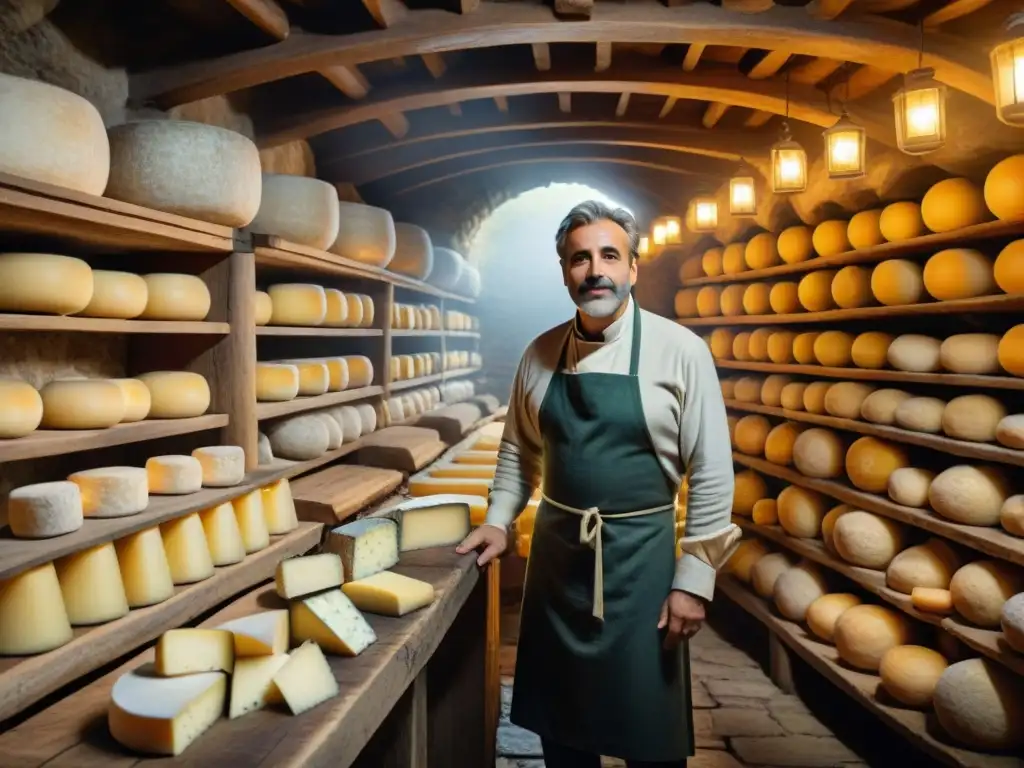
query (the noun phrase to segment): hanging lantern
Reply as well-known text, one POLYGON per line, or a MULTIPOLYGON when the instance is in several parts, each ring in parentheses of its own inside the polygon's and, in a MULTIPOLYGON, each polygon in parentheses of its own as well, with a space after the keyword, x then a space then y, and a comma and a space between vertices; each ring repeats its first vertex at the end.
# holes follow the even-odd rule
POLYGON ((665 233, 666 243, 671 244, 677 244, 681 242, 681 220, 677 217, 665 217, 663 221, 665 228, 665 233))
POLYGON ((866 134, 865 129, 850 119, 844 110, 836 124, 824 132, 828 174, 831 179, 849 179, 863 176, 865 172, 865 156, 866 134))
POLYGON ((749 175, 740 175, 730 179, 729 192, 729 214, 736 217, 753 217, 756 213, 756 189, 754 177, 749 175))
POLYGON ((805 191, 807 183, 807 159, 806 152, 798 142, 792 140, 788 124, 784 122, 782 137, 771 149, 772 187, 774 193, 791 193, 805 191))
POLYGON ((934 71, 930 68, 914 69, 905 76, 904 87, 893 96, 897 142, 899 150, 910 155, 922 155, 936 150, 944 146, 946 134, 946 86, 934 80, 934 71))
POLYGON ((646 257, 650 252, 650 240, 648 236, 641 236, 639 239, 638 250, 638 254, 642 257, 646 257))
POLYGON ((990 58, 995 95, 997 114, 1000 121, 1011 126, 1024 127, 1024 13, 1018 13, 1010 17, 1006 25, 1007 39, 992 49, 990 58))
POLYGON ((664 224, 655 224, 652 230, 651 240, 655 246, 663 246, 666 242, 666 228, 664 224))
POLYGON ((693 232, 705 232, 714 231, 718 225, 718 203, 715 198, 707 197, 694 198, 691 204, 693 227, 693 232))

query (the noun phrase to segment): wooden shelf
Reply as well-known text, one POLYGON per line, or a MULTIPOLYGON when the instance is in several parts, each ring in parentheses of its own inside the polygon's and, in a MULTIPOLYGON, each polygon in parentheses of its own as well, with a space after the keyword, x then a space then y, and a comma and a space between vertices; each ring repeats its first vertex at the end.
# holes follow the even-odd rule
POLYGON ((451 338, 480 338, 480 331, 445 331, 444 336, 451 338))
POLYGON ((816 491, 859 509, 872 512, 927 531, 988 555, 1024 566, 1024 539, 1013 536, 999 528, 963 525, 945 520, 927 508, 921 509, 899 505, 884 497, 855 489, 841 482, 806 477, 792 469, 773 464, 763 459, 751 457, 738 452, 733 452, 734 461, 759 473, 816 491))
POLYGON ((322 528, 320 523, 301 522, 296 530, 284 535, 272 537, 269 547, 248 556, 238 564, 216 568, 213 576, 201 582, 176 587, 174 595, 162 603, 132 610, 123 618, 97 626, 76 628, 73 641, 48 653, 26 657, 0 658, 0 685, 6 694, 0 698, 0 721, 16 714, 58 689, 155 639, 164 631, 178 627, 235 595, 273 576, 278 562, 288 557, 305 553, 319 544, 322 528))
POLYGON ((323 395, 306 397, 299 397, 289 401, 273 402, 259 402, 256 406, 256 415, 258 420, 263 420, 362 400, 382 395, 384 391, 383 387, 377 386, 370 386, 353 389, 327 393, 323 395))
POLYGON ((413 337, 435 337, 439 338, 448 334, 444 331, 440 330, 424 330, 398 329, 392 328, 390 331, 392 338, 413 337))
POLYGON ((794 264, 784 264, 764 269, 743 271, 739 274, 697 278, 686 281, 684 287, 752 281, 856 264, 869 264, 892 258, 914 255, 929 256, 942 249, 962 246, 977 241, 1024 236, 1024 221, 995 221, 958 229, 950 233, 930 234, 904 241, 885 243, 869 248, 849 251, 829 257, 818 257, 794 264))
POLYGON ((392 382, 389 385, 389 390, 393 392, 420 387, 454 378, 471 375, 480 371, 481 367, 470 367, 472 368, 455 369, 426 376, 392 382))
POLYGON ((367 436, 363 436, 357 440, 344 444, 339 448, 328 452, 315 459, 303 461, 294 461, 276 458, 271 463, 260 465, 260 470, 273 471, 280 477, 290 478, 305 474, 349 455, 359 450, 363 445, 363 439, 367 436))
POLYGON ((382 329, 368 328, 343 328, 321 327, 275 326, 256 326, 256 336, 285 336, 308 337, 381 337, 383 333, 382 329))
POLYGON ((863 421, 839 418, 727 399, 725 403, 727 408, 787 420, 868 435, 906 444, 927 448, 962 457, 1024 467, 1024 451, 989 443, 972 442, 863 421))
POLYGON ((679 324, 689 327, 725 327, 734 326, 818 323, 917 316, 948 315, 958 315, 974 313, 1024 312, 1024 294, 1002 295, 950 301, 942 301, 896 306, 877 306, 786 314, 749 315, 676 318, 679 324))
POLYGON ((716 362, 716 368, 770 374, 782 374, 799 375, 818 378, 832 378, 853 380, 899 382, 961 387, 1015 390, 1024 390, 1024 378, 1005 376, 977 375, 946 373, 923 373, 881 369, 864 369, 852 367, 830 367, 814 365, 784 364, 724 360, 716 362))
POLYGON ((38 236, 47 240, 67 240, 86 247, 108 251, 159 251, 229 253, 234 250, 234 231, 229 227, 212 224, 127 203, 74 191, 0 172, 0 231, 38 236))
POLYGON ((799 625, 776 616, 767 603, 755 595, 731 576, 723 575, 717 579, 717 588, 737 605, 759 621, 812 667, 848 695, 881 719, 890 727, 941 764, 966 768, 1021 768, 1024 762, 1016 757, 978 753, 954 746, 939 732, 933 716, 923 711, 891 706, 879 700, 877 693, 881 680, 875 675, 853 670, 843 663, 834 647, 823 643, 811 636, 799 625))
POLYGON ((45 315, 29 315, 0 313, 0 331, 47 332, 81 332, 123 334, 227 335, 230 331, 229 323, 194 321, 160 321, 132 320, 45 315))

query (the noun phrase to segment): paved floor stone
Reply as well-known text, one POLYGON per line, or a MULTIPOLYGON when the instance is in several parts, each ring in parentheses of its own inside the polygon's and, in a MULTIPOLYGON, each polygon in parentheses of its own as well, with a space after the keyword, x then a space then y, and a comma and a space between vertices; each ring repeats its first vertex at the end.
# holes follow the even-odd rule
POLYGON ((846 762, 859 762, 859 757, 836 738, 793 735, 775 737, 738 737, 730 740, 730 745, 742 761, 754 765, 787 766, 803 768, 833 768, 846 762))
POLYGON ((709 680, 704 683, 712 696, 721 704, 723 697, 731 697, 761 699, 768 700, 780 692, 770 681, 755 680, 751 681, 737 681, 709 680))
POLYGON ((714 733, 713 727, 712 714, 714 710, 694 710, 693 715, 695 746, 699 749, 725 749, 725 742, 718 735, 714 733))
POLYGON ((765 709, 757 708, 738 708, 723 707, 710 711, 713 735, 721 738, 739 736, 769 736, 782 735, 786 733, 782 725, 770 716, 765 709))
POLYGON ((781 710, 772 713, 772 717, 787 733, 816 736, 832 736, 832 731, 811 715, 798 712, 781 710))
POLYGON ((717 702, 712 698, 701 680, 691 680, 691 700, 693 708, 698 709, 705 709, 717 707, 717 702))

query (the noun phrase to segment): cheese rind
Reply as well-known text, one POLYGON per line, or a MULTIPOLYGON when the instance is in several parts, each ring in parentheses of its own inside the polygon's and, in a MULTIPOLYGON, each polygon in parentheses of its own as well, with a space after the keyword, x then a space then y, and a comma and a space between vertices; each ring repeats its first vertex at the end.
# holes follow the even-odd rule
POLYGON ((335 553, 324 553, 286 559, 278 564, 275 574, 275 587, 278 595, 285 600, 315 593, 341 585, 344 580, 341 558, 335 553))
POLYGON ((231 632, 233 637, 234 652, 236 659, 267 656, 287 653, 289 641, 289 613, 287 609, 279 609, 259 613, 232 620, 218 626, 217 628, 231 632))
POLYGON ((435 594, 433 586, 429 583, 389 571, 382 571, 365 578, 344 584, 342 589, 358 609, 366 612, 398 617, 431 604, 434 600, 435 594))
POLYGON ((173 580, 176 585, 194 583, 210 577, 215 572, 199 513, 193 513, 184 517, 164 523, 160 527, 165 549, 173 580))
POLYGON ((148 287, 145 279, 139 275, 121 271, 101 270, 92 270, 93 290, 89 304, 77 314, 87 317, 123 319, 131 319, 140 316, 146 308, 148 297, 148 287))
POLYGON ((294 601, 290 606, 290 629, 293 643, 313 641, 327 652, 344 656, 356 656, 377 639, 372 628, 352 602, 339 588, 294 601))
POLYGON ((23 486, 10 491, 7 508, 8 524, 16 537, 33 539, 50 538, 70 533, 81 528, 83 521, 83 505, 79 486, 70 481, 57 481, 23 486))
POLYGON ((109 428, 122 421, 125 414, 125 403, 120 387, 109 380, 87 379, 65 379, 49 381, 40 391, 43 407, 41 426, 45 429, 67 429, 80 430, 109 428))
POLYGON ((108 542, 67 556, 56 561, 55 566, 69 620, 73 626, 90 625, 108 622, 126 615, 129 609, 114 545, 108 542))
POLYGON ((0 312, 66 315, 78 313, 88 305, 93 292, 92 270, 85 261, 64 255, 45 253, 0 253, 0 312))
POLYGON ((85 517, 121 517, 136 514, 145 510, 149 502, 149 486, 148 473, 146 469, 135 467, 106 467, 76 472, 69 476, 68 480, 78 486, 81 496, 82 512, 85 517))
POLYGON ((468 536, 471 528, 470 517, 470 505, 464 501, 452 500, 452 494, 410 500, 383 511, 379 514, 395 520, 399 526, 399 546, 401 552, 458 544, 468 536))
POLYGON ((373 379, 373 364, 367 356, 354 355, 344 357, 347 363, 349 374, 349 388, 359 388, 371 386, 373 379))
POLYGON ((202 473, 202 486, 207 487, 228 487, 240 484, 245 477, 245 457, 244 450, 239 446, 209 446, 193 449, 192 456, 200 462, 202 473))
POLYGON ((141 421, 148 416, 152 406, 152 398, 148 387, 139 379, 126 378, 110 380, 120 388, 124 399, 125 409, 121 422, 126 423, 141 421))
POLYGON ((199 460, 192 456, 167 455, 151 457, 146 462, 149 492, 153 494, 168 495, 180 495, 198 492, 203 486, 203 470, 199 460))
POLYGON ((298 520, 288 478, 283 478, 261 488, 263 514, 268 532, 273 535, 280 535, 291 531, 298 527, 298 520))
POLYGON ((64 645, 74 637, 65 607, 58 578, 53 563, 46 563, 20 573, 8 579, 0 580, 0 656, 19 656, 43 653, 64 645))
POLYGON ((157 643, 155 651, 155 667, 157 674, 166 677, 199 673, 223 671, 230 674, 234 665, 234 640, 231 632, 218 629, 189 628, 167 630, 163 633, 157 643))
POLYGON ((213 566, 224 566, 241 562, 245 556, 245 548, 231 502, 226 502, 199 513, 213 566))
POLYGON ((298 367, 292 364, 272 363, 258 363, 256 369, 256 400, 262 402, 276 402, 293 400, 298 395, 300 379, 298 367))
POLYGON ((271 299, 272 305, 271 325, 304 326, 317 326, 323 323, 327 312, 327 299, 323 288, 319 285, 292 283, 288 284, 276 284, 269 287, 267 291, 271 299))
POLYGON ((398 526, 394 521, 378 518, 363 518, 335 528, 329 534, 324 547, 340 557, 347 580, 356 580, 365 578, 395 565, 399 559, 398 538, 398 526))
POLYGON ((120 539, 115 542, 115 549, 127 600, 130 608, 138 608, 160 603, 174 595, 174 585, 170 568, 159 527, 155 526, 120 539))
POLYGON ((332 288, 325 288, 326 306, 326 313, 322 325, 329 327, 345 327, 348 323, 348 302, 344 293, 339 290, 332 288))
POLYGON ((247 555, 261 550, 269 546, 269 534, 263 510, 263 499, 261 490, 257 489, 232 500, 232 504, 247 555))
POLYGON ((142 276, 148 288, 145 308, 139 317, 146 320, 181 321, 202 321, 208 316, 212 301, 210 292, 204 281, 195 275, 167 273, 155 273, 142 276))
POLYGON ((279 653, 272 655, 236 659, 231 680, 230 700, 228 714, 229 719, 234 719, 248 713, 262 709, 281 700, 281 695, 273 679, 290 658, 287 653, 279 653))
POLYGON ((43 403, 39 393, 35 388, 26 382, 11 378, 0 378, 0 439, 18 438, 30 434, 39 426, 43 416, 43 403))
POLYGON ((298 715, 337 695, 339 690, 334 674, 321 649, 315 642, 306 642, 290 654, 289 659, 273 677, 273 682, 293 715, 298 715))
POLYGON ((210 406, 211 396, 209 385, 205 378, 199 374, 183 371, 156 371, 137 376, 150 389, 151 405, 148 417, 156 419, 169 419, 198 417, 206 413, 210 406))

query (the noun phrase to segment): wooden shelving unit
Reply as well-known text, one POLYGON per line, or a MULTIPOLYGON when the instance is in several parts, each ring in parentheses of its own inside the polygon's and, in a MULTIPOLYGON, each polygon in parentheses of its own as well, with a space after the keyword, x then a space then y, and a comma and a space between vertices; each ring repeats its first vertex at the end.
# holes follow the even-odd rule
POLYGON ((864 381, 893 382, 985 389, 1024 390, 1024 379, 1007 376, 911 372, 886 369, 866 369, 851 367, 831 367, 815 365, 781 364, 747 361, 717 360, 718 369, 767 374, 786 374, 811 378, 846 379, 864 381))

